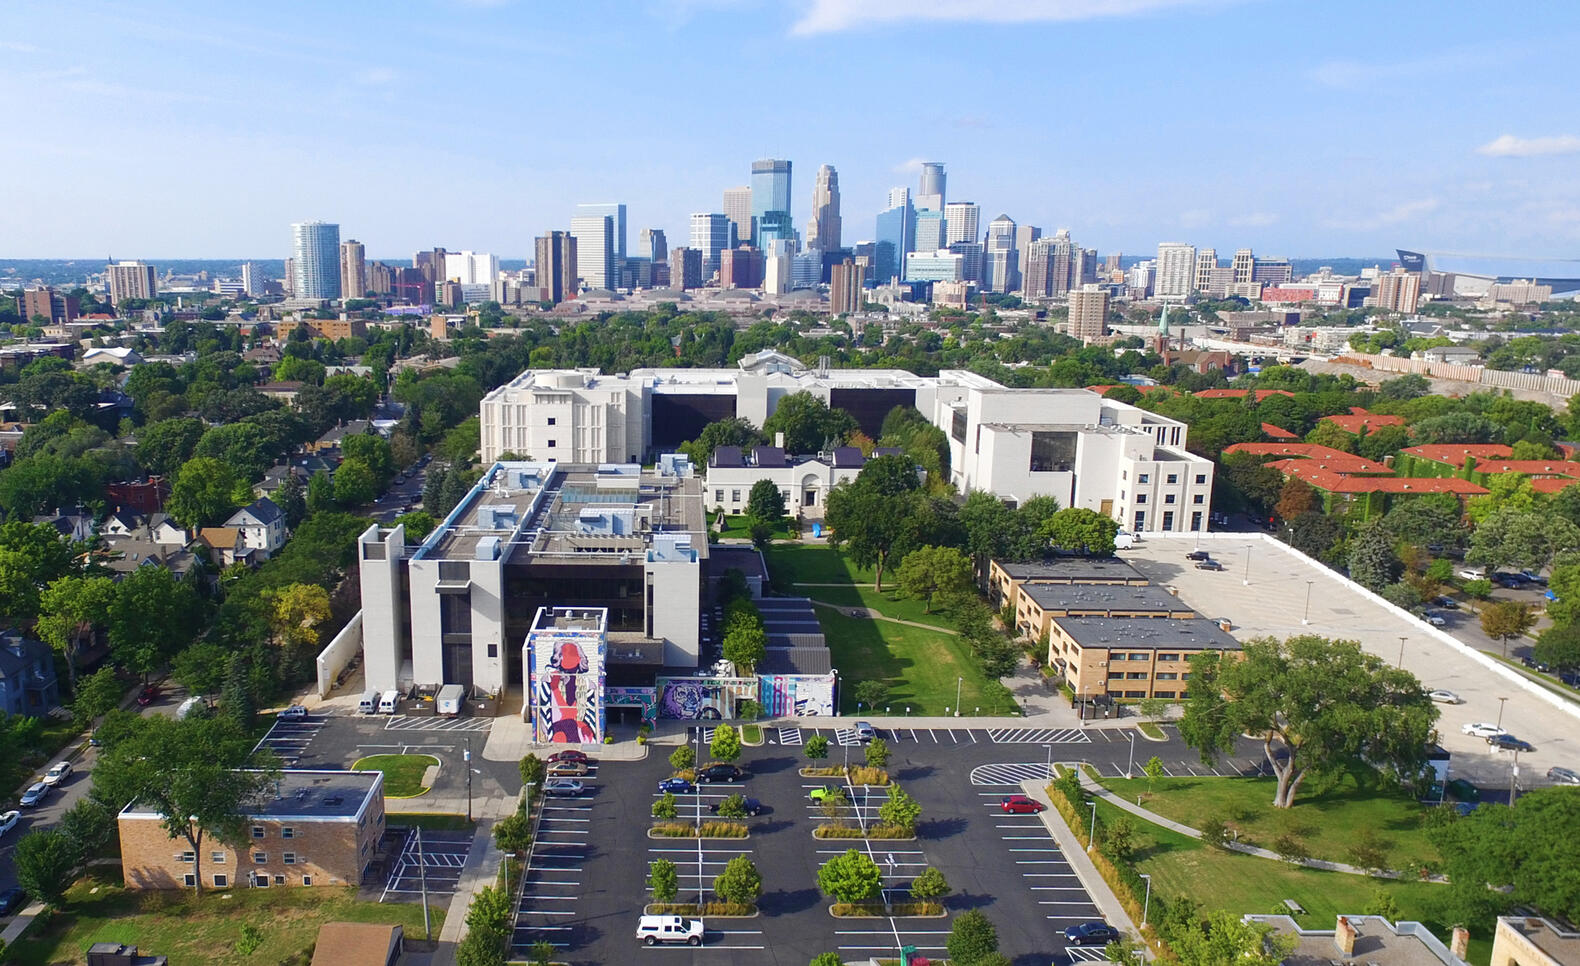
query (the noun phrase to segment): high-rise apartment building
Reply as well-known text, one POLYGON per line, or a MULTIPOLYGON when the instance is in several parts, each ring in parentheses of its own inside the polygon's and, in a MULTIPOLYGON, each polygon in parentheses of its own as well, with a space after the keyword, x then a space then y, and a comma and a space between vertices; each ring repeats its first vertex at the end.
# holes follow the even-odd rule
POLYGON ((1022 260, 1022 294, 1029 299, 1048 298, 1052 293, 1052 277, 1054 273, 1053 258, 1053 240, 1040 238, 1032 241, 1024 252, 1022 260))
POLYGON ((1105 333, 1109 300, 1107 289, 1095 284, 1085 284, 1069 292, 1068 309, 1068 335, 1088 342, 1102 337, 1105 333))
POLYGON ((864 289, 863 282, 867 268, 864 259, 846 258, 831 268, 831 284, 830 288, 831 310, 835 315, 849 314, 859 312, 863 304, 864 289))
POLYGON ((536 250, 535 274, 536 286, 546 292, 549 301, 556 304, 570 298, 574 298, 577 292, 578 266, 578 252, 577 239, 569 232, 551 231, 548 235, 537 237, 535 246, 536 250))
POLYGON ((468 251, 444 252, 443 280, 454 281, 464 285, 477 284, 492 285, 498 275, 498 257, 492 254, 468 251))
POLYGON ((840 196, 837 171, 830 165, 824 164, 818 169, 812 200, 812 213, 807 232, 807 244, 828 252, 840 247, 842 230, 840 208, 840 196))
POLYGON ((1232 262, 1233 275, 1232 280, 1234 284, 1251 283, 1254 267, 1254 256, 1251 248, 1241 248, 1235 252, 1232 262))
POLYGON ((943 162, 922 162, 917 196, 914 205, 919 209, 943 211, 946 200, 946 177, 943 162))
POLYGON ((934 281, 957 282, 963 280, 964 266, 964 257, 959 253, 943 250, 929 252, 913 252, 908 254, 906 260, 905 279, 910 282, 921 282, 934 281))
POLYGON ((701 287, 704 277, 704 252, 698 248, 681 246, 670 250, 669 271, 671 287, 682 291, 701 287))
POLYGON ((606 214, 592 215, 578 215, 571 218, 570 233, 577 241, 577 264, 581 279, 590 289, 605 289, 611 291, 618 287, 617 265, 614 242, 614 220, 606 214))
POLYGON ((1193 284, 1193 290, 1203 292, 1207 290, 1211 281, 1213 271, 1217 266, 1216 250, 1212 248, 1204 248, 1198 250, 1196 257, 1193 284))
POLYGON ((361 242, 353 239, 340 244, 340 281, 342 296, 347 299, 363 298, 366 293, 366 270, 364 246, 361 242))
POLYGON ((1370 301, 1373 305, 1388 312, 1409 313, 1416 311, 1420 294, 1420 275, 1396 265, 1390 273, 1378 275, 1373 289, 1374 293, 1370 301))
POLYGON ((1016 291, 1024 287, 1027 270, 1027 261, 1032 243, 1040 239, 1042 234, 1040 227, 1025 225, 1019 225, 1016 229, 1016 241, 1015 245, 1017 257, 1016 271, 1017 283, 1016 291))
POLYGON ((792 164, 788 159, 763 159, 753 162, 751 177, 753 229, 752 243, 760 249, 764 248, 762 235, 766 227, 778 238, 793 237, 791 190, 792 164))
POLYGON ((1155 279, 1155 270, 1156 264, 1154 260, 1143 260, 1133 265, 1126 274, 1125 282, 1128 293, 1132 298, 1141 299, 1150 297, 1155 279))
POLYGON ((106 266, 111 303, 118 307, 127 299, 151 299, 157 292, 157 278, 154 266, 140 261, 122 261, 106 266))
POLYGON ((919 209, 915 215, 915 228, 912 251, 923 252, 933 252, 947 247, 945 215, 942 210, 928 209, 919 209))
POLYGON ((950 202, 945 205, 946 244, 952 244, 956 242, 980 242, 979 227, 980 207, 971 201, 963 202, 950 202))
POLYGON ((610 274, 617 282, 621 277, 622 266, 628 255, 627 244, 627 209, 625 203, 578 203, 576 215, 585 216, 605 215, 611 218, 613 246, 613 270, 610 274))
POLYGON ((389 295, 393 290, 394 270, 391 266, 381 262, 375 261, 366 264, 366 295, 389 295))
POLYGON ((266 294, 266 280, 260 268, 254 263, 249 261, 242 264, 242 281, 244 293, 250 297, 257 297, 266 294))
POLYGON ((752 187, 748 185, 728 188, 723 191, 723 212, 729 220, 733 234, 730 240, 730 248, 742 241, 749 241, 754 237, 752 209, 752 187))
POLYGON ((1153 293, 1159 299, 1182 300, 1189 296, 1193 285, 1196 254, 1195 247, 1185 243, 1165 242, 1159 244, 1153 283, 1153 293))
POLYGON ((962 276, 960 280, 980 286, 983 279, 984 251, 982 243, 970 241, 956 241, 947 246, 949 251, 960 255, 962 259, 962 276))
POLYGON ((760 287, 763 281, 763 253, 750 245, 743 244, 735 248, 722 250, 720 254, 720 287, 726 289, 754 289, 760 287))
POLYGON ((1286 285, 1293 280, 1293 267, 1287 258, 1257 258, 1253 260, 1251 281, 1273 287, 1286 285))
POLYGON ((890 207, 877 215, 874 254, 874 274, 878 284, 886 284, 903 275, 905 255, 915 248, 915 212, 910 203, 908 188, 892 189, 889 196, 890 207))
POLYGON ((668 252, 667 239, 663 229, 653 228, 643 228, 639 234, 637 250, 638 257, 650 259, 654 264, 668 262, 668 252))
POLYGON ((73 321, 78 317, 80 310, 80 302, 77 297, 57 290, 51 286, 25 289, 22 294, 21 315, 23 320, 31 324, 37 319, 43 319, 45 324, 61 325, 73 321))
POLYGON ((723 213, 693 213, 691 217, 690 234, 690 247, 700 251, 703 259, 701 270, 703 281, 719 270, 720 253, 730 246, 731 223, 723 213))
POLYGON ((281 281, 282 291, 288 296, 295 296, 296 274, 295 268, 296 259, 288 256, 283 263, 283 275, 281 281))
POLYGON ((1017 225, 1007 214, 1002 214, 989 223, 984 250, 983 283, 988 291, 1002 293, 1016 291, 1019 287, 1019 262, 1016 247, 1017 225))
POLYGON ((294 266, 294 295, 299 298, 332 300, 340 298, 340 245, 339 224, 315 222, 292 223, 294 266))

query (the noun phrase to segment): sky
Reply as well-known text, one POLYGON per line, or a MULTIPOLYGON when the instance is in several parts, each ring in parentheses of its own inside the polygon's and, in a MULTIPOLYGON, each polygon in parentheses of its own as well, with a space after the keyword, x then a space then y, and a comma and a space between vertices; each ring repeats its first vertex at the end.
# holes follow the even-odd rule
POLYGON ((641 227, 664 227, 670 245, 686 244, 690 212, 722 211, 722 189, 747 183, 754 158, 791 159, 795 225, 805 232, 815 172, 825 162, 839 170, 846 243, 870 238, 890 186, 915 186, 920 159, 946 162, 949 198, 980 203, 982 228, 1000 212, 1049 232, 1062 227, 1099 253, 1145 254, 1163 240, 1293 257, 1386 256, 1394 250, 1575 258, 1580 246, 1580 115, 1571 53, 1580 37, 1580 4, 1326 0, 226 0, 222 3, 134 0, 5 0, 0 5, 0 104, 7 106, 7 148, 0 163, 0 257, 286 257, 293 220, 335 221, 374 258, 402 258, 435 246, 530 258, 533 236, 568 227, 576 202, 625 201, 631 250, 641 227))

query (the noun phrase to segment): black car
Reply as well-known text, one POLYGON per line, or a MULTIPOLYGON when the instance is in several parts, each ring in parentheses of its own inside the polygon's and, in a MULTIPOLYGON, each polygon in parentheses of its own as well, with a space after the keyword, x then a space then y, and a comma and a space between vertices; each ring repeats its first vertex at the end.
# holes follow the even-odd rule
POLYGON ((0 894, 0 916, 7 916, 20 911, 26 905, 28 898, 26 891, 19 887, 13 887, 0 894))
POLYGON ((1201 550, 1194 550, 1185 555, 1186 559, 1192 561, 1205 561, 1210 559, 1210 555, 1207 551, 1201 550))
POLYGON ((697 780, 704 783, 723 782, 740 782, 744 777, 744 772, 734 764, 712 764, 697 772, 697 780))
POLYGON ((1493 736, 1487 739, 1489 746, 1496 750, 1512 750, 1530 753, 1536 749, 1528 742, 1507 734, 1493 736))
POLYGON ((1093 921, 1080 924, 1067 928, 1063 934, 1067 944, 1079 946, 1094 945, 1104 946, 1121 938, 1118 930, 1104 922, 1093 921))
POLYGON ((1460 607, 1458 601, 1451 597, 1445 596, 1439 596, 1433 599, 1432 603, 1441 608, 1452 610, 1456 610, 1460 607))
MULTIPOLYGON (((747 797, 743 799, 745 812, 751 816, 757 816, 761 813, 763 806, 759 799, 747 797)), ((722 803, 718 802, 713 802, 708 806, 710 811, 714 814, 718 814, 722 803)))
POLYGON ((1211 571, 1223 571, 1224 567, 1219 563, 1208 558, 1207 560, 1198 561, 1195 565, 1195 569, 1211 571))

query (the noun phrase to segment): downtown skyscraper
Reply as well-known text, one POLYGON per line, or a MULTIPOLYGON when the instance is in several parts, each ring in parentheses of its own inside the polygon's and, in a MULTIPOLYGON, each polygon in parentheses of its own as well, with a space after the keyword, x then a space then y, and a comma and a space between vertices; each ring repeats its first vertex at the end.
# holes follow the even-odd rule
POLYGON ((824 164, 818 170, 812 199, 812 216, 809 222, 806 240, 808 247, 816 247, 825 253, 840 248, 842 230, 840 208, 840 196, 837 171, 830 165, 824 164))
POLYGON ((906 255, 916 249, 916 213, 911 203, 908 188, 896 187, 890 191, 888 208, 878 214, 876 221, 874 264, 874 275, 879 284, 886 284, 892 280, 903 276, 906 255))
POLYGON ((753 230, 752 243, 760 249, 765 249, 770 240, 795 238, 791 211, 792 161, 779 159, 764 159, 753 162, 751 179, 753 230))
POLYGON ((577 264, 580 277, 591 289, 606 289, 612 291, 619 287, 619 273, 616 253, 614 219, 607 214, 600 212, 595 214, 579 214, 571 218, 570 233, 576 240, 577 264))
POLYGON ((915 207, 920 210, 943 211, 946 199, 946 177, 943 162, 922 162, 918 192, 915 199, 915 207))
POLYGON ((339 224, 312 221, 292 224, 294 277, 293 293, 297 298, 334 300, 341 297, 340 248, 339 224))

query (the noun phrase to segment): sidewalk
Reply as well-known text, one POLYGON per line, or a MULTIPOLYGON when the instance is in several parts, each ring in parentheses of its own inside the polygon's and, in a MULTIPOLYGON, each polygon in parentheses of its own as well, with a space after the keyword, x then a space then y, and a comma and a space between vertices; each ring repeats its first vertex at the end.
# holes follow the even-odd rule
POLYGON ((1046 781, 1038 779, 1022 782, 1021 787, 1024 794, 1046 806, 1039 816, 1056 841, 1063 856, 1106 921, 1130 937, 1140 937, 1140 930, 1096 868, 1075 834, 1054 807, 1046 791, 1046 781))

